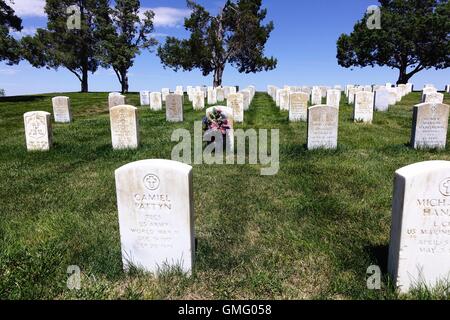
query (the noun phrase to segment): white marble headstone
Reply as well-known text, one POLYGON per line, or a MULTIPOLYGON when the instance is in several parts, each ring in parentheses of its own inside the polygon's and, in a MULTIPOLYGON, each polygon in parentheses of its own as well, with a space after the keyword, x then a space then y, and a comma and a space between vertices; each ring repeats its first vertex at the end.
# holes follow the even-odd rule
POLYGON ((425 95, 425 103, 429 103, 436 104, 440 103, 442 104, 444 100, 444 94, 438 93, 439 92, 435 92, 433 93, 429 93, 425 95))
POLYGON ((450 278, 450 223, 449 219, 450 195, 450 161, 429 161, 410 165, 398 170, 395 175, 390 244, 389 249, 388 270, 400 292, 405 293, 420 285, 426 285, 430 290, 440 283, 447 286, 450 278))
POLYGON ((109 104, 109 108, 111 108, 120 105, 126 105, 126 98, 125 96, 118 93, 110 93, 108 99, 109 104))
POLYGON ((375 91, 375 100, 374 104, 376 112, 377 111, 382 111, 380 112, 388 111, 389 105, 389 92, 383 87, 375 91))
POLYGON ((148 91, 141 91, 140 94, 140 105, 143 106, 149 106, 150 104, 150 92, 148 91))
POLYGON ((308 94, 301 92, 295 92, 290 94, 289 120, 292 122, 301 121, 307 121, 308 104, 309 96, 308 94))
POLYGON ((183 109, 182 96, 174 94, 169 94, 166 98, 166 120, 169 122, 182 122, 183 120, 183 109))
POLYGON ((24 114, 24 120, 26 141, 27 151, 48 151, 52 146, 53 135, 52 134, 51 118, 51 114, 47 112, 39 111, 33 112, 28 112, 24 114))
POLYGON ((334 89, 332 90, 327 90, 326 105, 331 106, 338 108, 340 107, 341 91, 339 90, 334 89))
POLYGON ((71 98, 63 96, 60 96, 52 98, 53 112, 53 114, 55 122, 60 123, 70 123, 72 120, 71 108, 70 99, 71 98))
POLYGON ((159 92, 154 92, 150 93, 150 109, 154 111, 158 111, 162 110, 162 94, 159 92))
POLYGON ((339 109, 331 106, 319 105, 308 108, 308 135, 307 142, 308 150, 324 148, 323 149, 337 149, 338 130, 339 114, 339 109))
POLYGON ((355 94, 355 101, 353 115, 353 119, 357 122, 372 123, 373 119, 374 103, 374 93, 366 91, 360 91, 355 94))
POLYGON ((449 106, 445 104, 437 104, 423 103, 413 107, 413 119, 411 144, 414 149, 445 149, 447 138, 449 110, 449 106))
POLYGON ((235 122, 244 122, 244 98, 242 94, 243 93, 238 93, 234 94, 230 94, 227 101, 227 107, 231 108, 233 111, 233 118, 235 122))
POLYGON ((133 267, 158 275, 163 271, 178 268, 186 274, 191 274, 194 262, 195 247, 192 166, 169 160, 144 160, 125 165, 115 171, 117 199, 123 267, 126 272, 133 267))
POLYGON ((139 144, 139 136, 138 109, 133 106, 127 105, 121 105, 110 108, 110 120, 112 141, 112 145, 114 150, 130 149, 134 149, 138 148, 139 144))

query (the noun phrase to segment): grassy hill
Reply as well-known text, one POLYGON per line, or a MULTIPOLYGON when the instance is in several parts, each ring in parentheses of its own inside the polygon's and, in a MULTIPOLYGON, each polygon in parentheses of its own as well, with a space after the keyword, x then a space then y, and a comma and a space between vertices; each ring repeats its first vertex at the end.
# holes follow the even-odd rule
MULTIPOLYGON (((281 129, 280 151, 281 167, 278 175, 270 177, 260 176, 260 165, 211 166, 194 164, 195 229, 198 242, 195 272, 190 279, 176 273, 162 275, 158 280, 137 271, 127 275, 122 271, 115 189, 114 170, 127 163, 144 159, 157 158, 170 159, 174 143, 170 141, 173 129, 185 128, 193 132, 193 121, 200 121, 205 112, 194 112, 189 104, 185 104, 185 122, 177 124, 165 123, 165 112, 151 112, 148 107, 139 107, 141 146, 138 151, 112 151, 106 93, 79 94, 69 92, 74 118, 73 124, 53 124, 55 147, 48 153, 27 153, 25 146, 23 114, 28 111, 51 111, 51 98, 58 94, 0 98, 0 299, 115 299, 175 299, 399 299, 386 277, 387 249, 389 239, 394 171, 406 165, 427 160, 450 160, 450 151, 416 151, 407 146, 410 138, 413 105, 419 102, 421 93, 412 93, 387 113, 376 113, 373 125, 356 124, 351 121, 351 108, 343 101, 341 105, 338 149, 334 151, 306 151, 306 123, 288 123, 288 112, 280 112, 266 93, 257 93, 250 110, 245 115, 245 123, 236 128, 281 129), (366 270, 371 265, 379 265, 385 274, 382 291, 371 291, 366 288, 366 270), (71 265, 79 265, 83 273, 81 291, 67 290, 67 268, 71 265)), ((409 296, 400 298, 442 298, 446 295, 440 291, 417 290, 409 296)), ((129 94, 130 105, 139 105, 139 94, 129 94)), ((450 105, 450 97, 447 93, 445 102, 450 105)))

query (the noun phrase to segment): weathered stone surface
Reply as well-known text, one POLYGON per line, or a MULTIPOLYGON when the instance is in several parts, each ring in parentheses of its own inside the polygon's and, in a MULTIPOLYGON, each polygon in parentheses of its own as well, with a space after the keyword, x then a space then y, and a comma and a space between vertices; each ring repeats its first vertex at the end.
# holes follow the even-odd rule
POLYGON ((60 96, 52 98, 53 112, 53 114, 55 122, 60 123, 70 123, 72 120, 71 108, 70 99, 71 98, 63 96, 60 96))
POLYGON ((334 90, 327 90, 327 92, 326 105, 331 106, 338 108, 340 107, 341 92, 340 90, 336 90, 332 89, 334 90))
POLYGON ((354 121, 368 123, 372 123, 373 119, 374 101, 374 93, 366 91, 360 91, 355 94, 355 100, 353 116, 354 121))
POLYGON ((450 161, 429 161, 411 165, 398 170, 395 176, 391 232, 388 265, 388 270, 400 292, 406 293, 419 285, 425 285, 432 290, 439 282, 447 286, 450 273, 450 225, 449 221, 450 193, 450 161))
POLYGON ((301 92, 295 92, 290 94, 289 120, 292 122, 301 121, 307 121, 308 104, 309 96, 308 94, 301 92))
POLYGON ((169 122, 182 122, 184 118, 183 117, 183 108, 182 97, 179 95, 173 94, 169 94, 166 98, 166 120, 169 122))
POLYGON ((434 149, 443 149, 446 147, 448 123, 449 111, 450 106, 443 104, 436 104, 425 103, 414 106, 413 112, 413 119, 411 144, 414 149, 427 149, 429 148, 434 149))
POLYGON ((339 109, 331 106, 319 105, 308 108, 308 140, 307 145, 309 150, 322 148, 327 149, 333 149, 337 148, 339 112, 339 109))
POLYGON ((40 111, 28 112, 24 114, 24 120, 27 151, 48 151, 52 146, 53 135, 52 134, 51 118, 51 114, 47 112, 40 111))
POLYGON ((152 92, 150 95, 150 109, 154 111, 158 111, 162 110, 162 94, 159 92, 152 92))
POLYGON ((235 122, 243 122, 244 120, 244 98, 242 94, 243 93, 237 93, 235 94, 230 94, 227 101, 227 107, 231 108, 233 111, 233 118, 235 122))
POLYGON ((133 106, 127 105, 122 105, 110 108, 110 119, 111 129, 112 143, 113 149, 117 150, 128 149, 134 149, 138 148, 139 144, 139 131, 138 114, 137 116, 138 109, 133 106))
POLYGON ((116 170, 115 175, 123 266, 127 272, 132 266, 157 275, 161 272, 174 268, 178 268, 189 275, 193 269, 195 248, 192 167, 181 163, 167 160, 143 160, 126 165, 116 170))

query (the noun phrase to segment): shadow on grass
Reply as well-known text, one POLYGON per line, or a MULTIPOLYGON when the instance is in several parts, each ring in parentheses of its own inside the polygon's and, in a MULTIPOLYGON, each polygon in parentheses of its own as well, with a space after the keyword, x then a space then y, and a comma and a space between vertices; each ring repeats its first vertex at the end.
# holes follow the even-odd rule
POLYGON ((376 246, 368 246, 363 249, 368 253, 370 257, 372 257, 380 268, 383 274, 387 273, 388 271, 388 264, 389 246, 387 245, 380 245, 376 246))
POLYGON ((0 103, 3 102, 34 102, 34 101, 48 98, 48 97, 40 95, 38 96, 20 96, 4 97, 0 97, 0 103))

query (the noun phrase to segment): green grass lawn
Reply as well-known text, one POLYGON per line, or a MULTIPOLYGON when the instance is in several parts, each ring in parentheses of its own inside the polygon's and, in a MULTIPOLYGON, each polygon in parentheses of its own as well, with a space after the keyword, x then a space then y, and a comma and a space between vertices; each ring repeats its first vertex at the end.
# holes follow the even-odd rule
MULTIPOLYGON (((70 124, 53 124, 55 148, 45 153, 27 153, 25 145, 23 118, 24 112, 41 110, 51 112, 51 98, 60 94, 0 98, 0 299, 264 299, 354 299, 445 298, 445 292, 418 290, 405 297, 397 296, 386 275, 387 248, 389 241, 394 171, 404 166, 427 160, 450 160, 450 151, 416 151, 407 146, 410 138, 413 105, 419 102, 421 93, 412 93, 387 113, 376 113, 372 125, 356 124, 351 121, 351 107, 343 101, 341 105, 338 149, 333 151, 306 151, 306 123, 288 123, 288 112, 280 112, 266 93, 257 93, 250 110, 245 115, 245 123, 236 128, 280 129, 280 170, 277 176, 260 176, 260 165, 194 165, 195 226, 198 243, 194 274, 190 279, 176 273, 162 275, 159 279, 137 272, 126 274, 122 271, 115 188, 114 171, 122 165, 139 160, 157 158, 170 159, 172 148, 177 144, 170 141, 173 129, 185 128, 193 132, 193 122, 201 120, 205 112, 194 112, 189 104, 185 104, 185 122, 177 124, 165 123, 165 112, 151 112, 148 107, 139 107, 141 146, 137 151, 112 151, 106 93, 79 94, 70 93, 74 122, 70 124), (373 264, 381 266, 384 274, 382 291, 373 291, 366 288, 366 269, 373 264), (66 287, 68 265, 79 265, 83 273, 81 291, 72 291, 66 287)), ((139 105, 139 94, 128 94, 130 104, 139 105)), ((450 105, 450 97, 447 93, 445 102, 450 105)))

